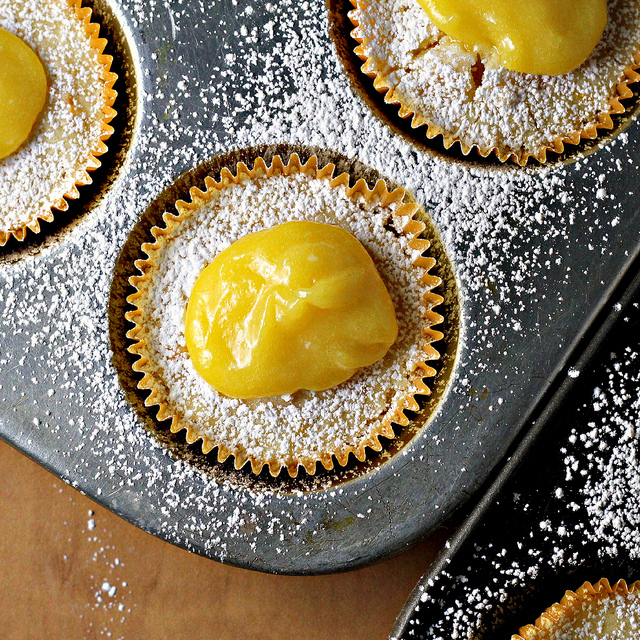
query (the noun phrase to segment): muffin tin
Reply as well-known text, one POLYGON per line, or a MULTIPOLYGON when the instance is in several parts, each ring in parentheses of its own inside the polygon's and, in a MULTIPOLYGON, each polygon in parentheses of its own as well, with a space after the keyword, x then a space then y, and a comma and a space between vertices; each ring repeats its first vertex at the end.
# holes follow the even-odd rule
MULTIPOLYGON (((582 160, 528 169, 448 155, 416 138, 353 73, 357 60, 351 53, 344 5, 287 1, 255 5, 241 0, 147 3, 130 0, 100 0, 91 5, 108 37, 118 76, 115 130, 101 168, 71 210, 24 243, 10 242, 0 254, 0 313, 0 436, 51 471, 140 528, 203 555, 239 566, 280 573, 310 574, 355 568, 396 553, 434 529, 479 488, 521 436, 527 421, 562 375, 576 345, 639 250, 640 216, 634 194, 639 141, 636 124, 612 141, 601 139, 582 160), (369 462, 310 477, 272 479, 211 461, 168 430, 145 405, 126 349, 128 277, 153 224, 207 174, 277 153, 285 158, 295 150, 304 160, 312 154, 371 184, 379 175, 408 189, 433 217, 428 230, 442 283, 445 340, 437 345, 444 355, 433 392, 409 427, 369 462)), ((618 124, 620 131, 632 120, 632 105, 618 124)))

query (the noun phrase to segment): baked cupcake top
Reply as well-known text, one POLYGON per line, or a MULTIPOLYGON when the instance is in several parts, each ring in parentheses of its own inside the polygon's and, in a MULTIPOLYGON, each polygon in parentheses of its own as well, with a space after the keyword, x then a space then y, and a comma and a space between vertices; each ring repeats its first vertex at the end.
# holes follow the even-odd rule
POLYGON ((90 23, 91 9, 80 9, 80 0, 0 0, 0 27, 21 38, 40 58, 47 76, 47 96, 45 105, 31 134, 19 149, 0 161, 0 246, 12 235, 24 240, 27 228, 39 231, 39 220, 53 220, 52 207, 61 210, 69 208, 65 198, 78 198, 77 185, 89 184, 91 180, 87 172, 101 165, 95 157, 107 151, 104 142, 113 131, 106 123, 116 114, 111 107, 116 95, 112 88, 117 76, 109 72, 111 57, 101 55, 107 41, 98 38, 98 26, 90 23))
POLYGON ((208 178, 206 194, 192 189, 193 203, 178 203, 179 218, 166 214, 167 229, 153 229, 158 242, 142 246, 150 259, 136 263, 144 275, 130 279, 138 291, 128 299, 138 308, 126 316, 137 325, 128 335, 137 341, 129 350, 141 356, 134 368, 146 374, 139 386, 153 390, 147 404, 160 404, 159 419, 173 417, 173 430, 187 429, 187 441, 202 439, 205 453, 217 446, 219 461, 233 455, 238 468, 250 459, 254 473, 267 464, 273 476, 285 466, 294 477, 300 464, 313 474, 318 460, 328 469, 333 468, 332 455, 344 466, 351 452, 363 461, 366 447, 380 451, 379 435, 393 437, 392 421, 406 425, 405 409, 418 409, 414 395, 429 393, 422 378, 435 373, 425 362, 438 356, 430 343, 442 336, 430 327, 442 319, 430 309, 442 300, 430 291, 440 280, 427 273, 434 261, 421 255, 429 243, 414 238, 425 226, 412 219, 418 206, 404 203, 402 190, 389 194, 381 182, 372 193, 362 180, 350 189, 346 175, 331 180, 332 165, 318 173, 313 159, 299 171, 293 167, 300 166, 295 155, 291 164, 279 169, 277 159, 269 170, 260 159, 254 172, 240 166, 238 178, 223 173, 222 184, 208 178), (322 391, 301 390, 288 396, 241 400, 219 394, 197 374, 186 349, 184 317, 186 305, 197 277, 212 259, 240 237, 293 220, 305 220, 334 225, 347 230, 368 250, 392 299, 398 322, 398 338, 383 358, 336 387, 322 391))
POLYGON ((632 96, 625 84, 638 78, 634 71, 640 60, 640 4, 636 1, 611 0, 608 4, 608 21, 602 37, 587 60, 575 70, 560 76, 537 76, 503 69, 494 57, 483 57, 443 33, 429 19, 417 0, 352 0, 355 8, 349 15, 356 26, 352 33, 359 45, 355 51, 363 61, 363 71, 374 79, 374 86, 385 95, 386 102, 399 105, 401 117, 412 117, 413 127, 427 126, 427 137, 442 136, 447 148, 457 141, 466 155, 473 147, 485 156, 494 151, 501 161, 510 158, 524 165, 530 156, 544 162, 548 150, 562 152, 565 143, 596 137, 598 128, 612 128, 610 114, 624 111, 618 99, 632 96))

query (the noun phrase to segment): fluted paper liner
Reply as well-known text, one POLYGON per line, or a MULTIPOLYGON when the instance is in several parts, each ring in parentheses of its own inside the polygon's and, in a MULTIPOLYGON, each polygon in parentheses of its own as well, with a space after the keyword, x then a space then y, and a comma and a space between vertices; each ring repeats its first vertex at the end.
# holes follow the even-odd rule
MULTIPOLYGON (((379 93, 384 94, 385 103, 399 107, 399 116, 403 119, 411 118, 411 128, 416 129, 426 126, 426 138, 433 139, 440 136, 445 149, 449 149, 455 142, 459 143, 463 154, 467 155, 474 149, 481 157, 487 157, 492 153, 502 162, 510 160, 524 167, 532 157, 542 164, 547 161, 547 152, 563 153, 566 144, 577 145, 582 140, 592 140, 597 138, 600 130, 611 130, 615 127, 611 116, 625 113, 625 109, 620 100, 631 98, 633 94, 628 85, 640 81, 640 76, 636 71, 640 66, 640 50, 634 54, 634 63, 624 68, 622 77, 615 87, 614 93, 609 100, 609 111, 598 114, 596 120, 587 124, 583 129, 571 131, 564 135, 555 137, 551 144, 542 144, 534 154, 524 150, 514 151, 496 141, 496 145, 491 147, 483 147, 476 144, 469 144, 451 133, 444 130, 425 116, 415 112, 414 108, 399 98, 393 88, 386 71, 388 67, 384 60, 379 60, 366 54, 367 39, 360 36, 358 30, 360 24, 352 10, 348 15, 355 28, 350 35, 359 45, 353 50, 363 63, 361 69, 364 74, 373 80, 373 86, 379 93)), ((349 0, 356 10, 366 4, 366 0, 349 0)))
POLYGON ((568 590, 560 602, 549 607, 535 622, 519 629, 519 634, 513 635, 511 640, 552 640, 558 627, 569 625, 574 621, 582 606, 587 603, 602 601, 619 595, 624 596, 631 594, 640 594, 640 580, 628 586, 623 579, 611 586, 608 579, 603 578, 594 584, 586 582, 575 592, 568 590))
POLYGON ((98 64, 102 69, 101 78, 103 84, 101 114, 99 121, 101 133, 87 157, 74 169, 84 169, 83 173, 74 182, 62 198, 46 204, 40 213, 36 214, 28 221, 14 228, 0 229, 0 246, 4 245, 13 236, 20 241, 24 241, 28 229, 38 234, 40 230, 40 221, 51 222, 54 218, 53 209, 63 212, 69 208, 68 200, 78 199, 80 195, 77 187, 91 184, 92 180, 89 174, 102 165, 97 158, 107 152, 106 140, 112 135, 114 130, 109 124, 117 113, 112 107, 118 94, 113 88, 118 76, 110 71, 113 58, 103 53, 108 41, 99 37, 100 25, 91 22, 92 8, 81 7, 82 0, 65 0, 73 11, 76 19, 80 21, 84 27, 84 31, 89 40, 90 47, 95 50, 98 64))
POLYGON ((140 358, 132 365, 135 371, 145 373, 137 387, 151 392, 144 402, 148 406, 158 406, 158 421, 171 419, 171 431, 176 433, 186 428, 186 442, 193 443, 201 439, 202 452, 206 454, 218 447, 217 460, 222 463, 230 456, 234 456, 235 466, 238 470, 249 461, 253 472, 258 475, 266 464, 272 476, 277 476, 285 465, 291 477, 296 477, 300 465, 311 475, 315 474, 318 461, 327 471, 334 468, 333 456, 342 467, 347 464, 349 455, 353 454, 359 461, 365 461, 367 448, 379 452, 382 448, 379 437, 395 438, 392 422, 405 427, 410 423, 405 411, 419 411, 419 405, 414 395, 408 395, 393 414, 378 422, 374 429, 355 447, 347 444, 313 457, 303 457, 291 463, 276 459, 259 459, 239 449, 235 450, 224 444, 213 440, 186 421, 174 411, 162 387, 155 378, 155 372, 150 363, 145 339, 141 336, 143 324, 148 321, 139 302, 143 295, 137 285, 148 280, 148 273, 168 235, 198 208, 211 199, 213 195, 231 185, 261 177, 284 176, 300 173, 328 181, 333 188, 344 189, 349 198, 355 199, 361 195, 367 203, 375 199, 383 206, 397 203, 396 215, 407 216, 407 222, 402 232, 411 239, 409 247, 420 254, 413 263, 419 271, 419 281, 424 284, 423 304, 425 309, 423 357, 415 364, 412 381, 418 394, 429 395, 430 391, 423 378, 435 376, 435 370, 427 363, 440 357, 431 343, 441 339, 443 334, 431 328, 444 320, 432 309, 444 300, 431 291, 442 282, 438 277, 428 273, 437 260, 423 255, 431 243, 419 237, 425 228, 424 223, 414 219, 419 205, 404 202, 405 190, 399 189, 389 192, 384 181, 379 180, 371 191, 362 178, 350 188, 347 172, 333 178, 335 167, 332 163, 319 169, 315 155, 303 165, 294 153, 286 166, 278 155, 268 167, 263 158, 257 158, 252 169, 239 162, 236 175, 224 167, 219 183, 210 177, 205 178, 206 191, 194 187, 190 190, 191 202, 177 201, 176 206, 178 215, 166 212, 163 217, 166 227, 153 227, 152 232, 156 242, 143 244, 142 249, 149 258, 135 262, 142 275, 131 276, 130 283, 138 290, 126 300, 137 308, 125 315, 136 326, 126 335, 134 341, 128 350, 140 358))

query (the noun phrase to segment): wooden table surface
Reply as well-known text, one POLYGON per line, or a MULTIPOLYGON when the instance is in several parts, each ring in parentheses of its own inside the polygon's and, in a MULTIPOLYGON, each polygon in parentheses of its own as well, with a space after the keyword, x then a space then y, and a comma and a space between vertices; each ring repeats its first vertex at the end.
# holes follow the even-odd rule
POLYGON ((196 556, 144 533, 92 502, 5 444, 0 442, 0 597, 0 636, 3 640, 104 638, 136 640, 295 640, 382 640, 386 638, 396 617, 413 586, 440 549, 448 532, 442 531, 396 557, 358 571, 328 576, 306 577, 273 576, 230 567, 196 556))

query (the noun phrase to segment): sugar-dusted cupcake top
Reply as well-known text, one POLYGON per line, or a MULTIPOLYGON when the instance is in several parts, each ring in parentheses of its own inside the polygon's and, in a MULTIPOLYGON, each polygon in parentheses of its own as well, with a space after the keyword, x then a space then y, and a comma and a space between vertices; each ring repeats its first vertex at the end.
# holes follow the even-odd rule
POLYGON ((548 608, 535 623, 521 628, 518 634, 512 636, 512 640, 636 640, 640 635, 640 580, 628 586, 623 579, 611 586, 607 579, 602 579, 594 584, 586 582, 575 592, 567 591, 561 601, 548 608))
POLYGON ((110 72, 111 58, 101 54, 107 42, 98 38, 98 29, 90 23, 91 10, 80 7, 80 0, 0 0, 0 27, 22 40, 37 56, 45 70, 48 84, 46 101, 32 131, 21 147, 0 161, 0 246, 13 235, 22 241, 28 228, 37 232, 40 220, 53 220, 52 207, 64 211, 68 206, 65 198, 78 198, 77 185, 89 184, 91 180, 87 172, 101 165, 95 157, 107 151, 104 142, 113 130, 106 124, 116 114, 111 107, 117 94, 111 89, 117 77, 110 72))
POLYGON ((137 263, 143 274, 130 279, 138 291, 129 300, 138 308, 127 316, 136 325, 129 335, 137 342, 129 349, 142 357, 134 368, 145 373, 140 387, 152 390, 151 403, 160 405, 159 419, 173 418, 173 430, 187 429, 189 442, 201 439, 205 453, 218 446, 218 460, 234 455, 237 468, 249 460, 256 473, 266 464, 274 476, 285 466, 293 477, 301 466, 314 474, 318 460, 328 469, 333 468, 332 455, 344 466, 351 452, 363 461, 366 447, 380 451, 379 436, 393 437, 392 421, 406 426, 405 408, 418 409, 414 395, 429 393, 422 379, 434 372, 425 362, 438 357, 431 343, 442 335, 430 328, 442 319, 430 309, 442 299, 430 291, 440 280, 428 273, 435 260, 421 256, 429 244, 414 237, 425 227, 413 218, 418 206, 403 202, 404 192, 389 193, 381 183, 371 192, 362 181, 349 188, 346 174, 331 180, 332 166, 318 171, 314 163, 301 166, 295 155, 290 165, 269 167, 259 160, 256 170, 241 169, 237 177, 218 183, 208 179, 206 194, 192 190, 193 203, 178 203, 179 217, 165 215, 167 228, 154 230, 157 242, 142 246, 150 258, 137 263), (383 357, 337 386, 321 391, 300 390, 287 396, 247 399, 232 398, 218 392, 198 374, 186 345, 184 314, 194 286, 202 270, 238 239, 294 220, 320 223, 348 231, 361 243, 371 258, 389 294, 397 317, 398 337, 383 357))
POLYGON ((351 0, 356 8, 349 14, 355 27, 351 34, 359 44, 355 51, 363 61, 362 72, 373 78, 376 89, 385 93, 385 102, 398 106, 400 117, 412 117, 412 127, 425 127, 424 134, 430 138, 441 136, 447 149, 457 141, 465 154, 474 149, 484 156, 494 152, 500 160, 511 159, 523 165, 532 157, 544 163, 548 151, 562 152, 566 143, 577 144, 581 138, 596 138, 598 129, 612 127, 611 114, 625 112, 619 99, 633 96, 626 84, 639 77, 633 71, 640 63, 640 2, 636 0, 609 0, 607 25, 602 36, 587 60, 571 72, 554 76, 534 75, 506 69, 495 54, 484 55, 469 48, 437 27, 416 0, 351 0))

